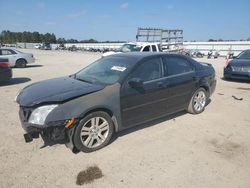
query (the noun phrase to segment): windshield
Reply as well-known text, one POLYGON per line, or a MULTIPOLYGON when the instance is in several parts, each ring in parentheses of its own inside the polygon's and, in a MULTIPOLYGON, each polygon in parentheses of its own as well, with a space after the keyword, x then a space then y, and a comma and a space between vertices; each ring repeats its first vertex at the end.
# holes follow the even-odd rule
POLYGON ((135 63, 134 61, 129 62, 131 61, 129 59, 120 57, 105 57, 107 58, 102 58, 93 63, 75 74, 75 79, 91 83, 112 84, 113 84, 119 81, 122 77, 126 75, 126 74, 132 67, 135 63))
POLYGON ((133 52, 140 51, 142 47, 135 44, 125 44, 121 46, 118 50, 118 52, 133 52))
POLYGON ((237 57, 237 59, 250 59, 250 50, 246 50, 248 51, 244 51, 240 53, 237 57))

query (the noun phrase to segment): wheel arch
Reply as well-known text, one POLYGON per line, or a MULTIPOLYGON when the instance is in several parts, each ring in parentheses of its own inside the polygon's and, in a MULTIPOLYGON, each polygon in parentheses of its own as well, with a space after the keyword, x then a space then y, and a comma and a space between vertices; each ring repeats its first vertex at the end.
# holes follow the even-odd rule
POLYGON ((15 65, 19 60, 24 60, 27 65, 27 60, 24 58, 23 57, 16 59, 15 65))
POLYGON ((201 83, 199 86, 199 88, 201 88, 205 89, 209 97, 210 95, 210 88, 208 84, 206 83, 201 83))
POLYGON ((117 119, 113 112, 113 111, 106 107, 95 107, 97 108, 93 108, 87 111, 82 114, 81 114, 80 118, 82 118, 94 112, 101 111, 106 112, 111 118, 114 124, 115 132, 118 132, 118 124, 117 119))

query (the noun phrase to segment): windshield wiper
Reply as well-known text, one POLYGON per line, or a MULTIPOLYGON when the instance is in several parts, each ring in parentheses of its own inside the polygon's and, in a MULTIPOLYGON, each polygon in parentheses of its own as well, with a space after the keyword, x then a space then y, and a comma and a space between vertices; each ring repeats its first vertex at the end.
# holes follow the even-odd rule
POLYGON ((80 78, 75 76, 74 78, 77 80, 88 83, 92 83, 90 84, 94 83, 90 80, 85 78, 80 78))

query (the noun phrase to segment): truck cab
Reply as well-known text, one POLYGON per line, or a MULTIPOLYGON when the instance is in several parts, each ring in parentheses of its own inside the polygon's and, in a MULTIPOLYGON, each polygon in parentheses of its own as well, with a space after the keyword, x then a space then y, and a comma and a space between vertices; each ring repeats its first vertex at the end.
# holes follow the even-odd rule
POLYGON ((162 51, 159 43, 140 42, 129 42, 131 43, 126 43, 124 44, 119 48, 115 51, 111 51, 103 53, 103 57, 117 53, 135 52, 160 52, 162 51))

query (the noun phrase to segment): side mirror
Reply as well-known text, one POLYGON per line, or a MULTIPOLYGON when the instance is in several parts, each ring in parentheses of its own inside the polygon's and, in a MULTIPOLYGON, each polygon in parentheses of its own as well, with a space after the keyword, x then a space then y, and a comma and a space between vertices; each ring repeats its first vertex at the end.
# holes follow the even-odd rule
POLYGON ((129 84, 131 88, 142 88, 143 86, 143 81, 141 79, 137 78, 133 78, 129 80, 128 83, 129 84))
POLYGON ((236 56, 231 57, 234 59, 235 59, 238 57, 236 56))

